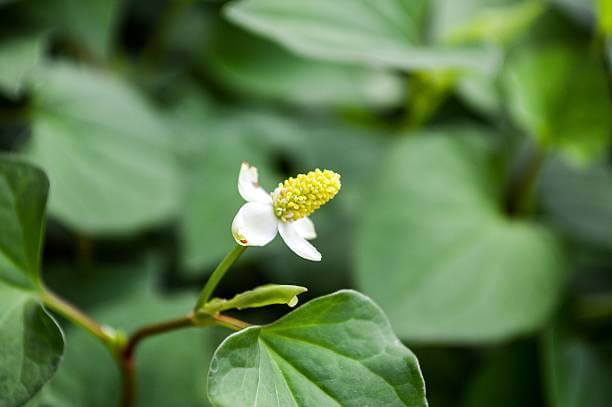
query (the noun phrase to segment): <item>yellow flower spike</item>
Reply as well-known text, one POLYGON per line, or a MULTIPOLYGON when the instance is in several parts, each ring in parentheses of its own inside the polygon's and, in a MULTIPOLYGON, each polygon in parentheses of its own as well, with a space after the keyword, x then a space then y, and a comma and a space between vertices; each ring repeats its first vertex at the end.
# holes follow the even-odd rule
POLYGON ((320 207, 332 199, 339 191, 341 187, 340 175, 332 171, 316 169, 305 174, 300 174, 294 178, 292 177, 279 184, 272 194, 273 205, 275 215, 284 222, 292 222, 310 215, 320 207))

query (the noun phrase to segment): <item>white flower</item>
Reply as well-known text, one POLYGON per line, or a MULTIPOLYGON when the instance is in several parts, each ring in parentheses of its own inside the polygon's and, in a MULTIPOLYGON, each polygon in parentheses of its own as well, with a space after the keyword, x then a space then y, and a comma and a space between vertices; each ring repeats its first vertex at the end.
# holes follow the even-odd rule
POLYGON ((238 189, 240 194, 247 203, 240 208, 232 223, 232 234, 237 243, 244 246, 264 246, 273 240, 278 232, 289 248, 298 255, 308 260, 321 261, 321 255, 318 251, 308 240, 314 239, 316 235, 314 224, 307 216, 313 212, 336 195, 340 188, 340 175, 328 170, 317 170, 291 178, 282 183, 270 194, 259 185, 257 168, 246 163, 242 164, 238 180, 238 189))

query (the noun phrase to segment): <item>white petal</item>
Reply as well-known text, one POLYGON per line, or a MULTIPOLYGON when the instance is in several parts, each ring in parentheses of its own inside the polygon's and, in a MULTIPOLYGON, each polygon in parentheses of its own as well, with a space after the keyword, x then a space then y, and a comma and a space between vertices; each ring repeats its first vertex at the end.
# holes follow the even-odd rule
POLYGON ((271 203, 272 201, 270 194, 261 187, 259 185, 257 168, 253 166, 249 166, 249 164, 243 161, 238 180, 238 190, 243 199, 249 202, 271 203))
POLYGON ((232 223, 232 234, 237 243, 243 246, 264 246, 274 239, 277 233, 278 227, 278 220, 274 214, 272 205, 256 202, 250 202, 243 205, 239 210, 232 223))
POLYGON ((293 225, 299 235, 305 239, 310 240, 315 239, 317 236, 315 229, 314 224, 308 217, 304 217, 297 220, 293 222, 293 225))
POLYGON ((285 223, 287 222, 278 222, 278 228, 281 236, 290 249, 298 255, 303 258, 314 261, 321 261, 321 255, 314 246, 313 246, 299 234, 295 226, 295 222, 285 223))

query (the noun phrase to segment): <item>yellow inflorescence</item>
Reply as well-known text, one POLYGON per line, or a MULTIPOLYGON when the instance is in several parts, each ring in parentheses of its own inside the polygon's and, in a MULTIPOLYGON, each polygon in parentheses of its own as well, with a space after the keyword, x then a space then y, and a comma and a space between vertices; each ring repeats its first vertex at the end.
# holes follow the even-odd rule
POLYGON ((332 171, 328 170, 323 171, 316 169, 315 171, 311 171, 307 174, 300 174, 294 178, 292 177, 279 184, 272 194, 274 210, 276 216, 285 222, 291 222, 310 215, 321 206, 332 199, 338 192, 341 188, 340 175, 332 171))

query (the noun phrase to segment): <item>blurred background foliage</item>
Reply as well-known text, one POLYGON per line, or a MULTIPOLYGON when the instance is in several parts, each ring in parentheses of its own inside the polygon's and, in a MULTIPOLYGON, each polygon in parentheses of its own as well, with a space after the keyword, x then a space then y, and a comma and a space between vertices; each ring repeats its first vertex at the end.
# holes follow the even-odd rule
MULTIPOLYGON (((234 244, 228 227, 241 202, 235 186, 239 164, 246 160, 258 166, 267 190, 287 176, 315 168, 330 168, 342 174, 343 193, 315 216, 323 262, 313 264, 296 257, 278 240, 266 248, 250 250, 220 288, 225 296, 268 282, 308 286, 309 298, 351 286, 371 296, 387 312, 397 333, 419 356, 432 406, 609 406, 612 402, 612 197, 611 111, 612 3, 608 0, 237 0, 229 2, 196 0, 0 0, 0 148, 18 153, 45 169, 51 181, 48 225, 43 267, 47 284, 106 323, 127 329, 184 312, 212 268, 234 244)), ((223 332, 194 330, 161 336, 144 345, 139 362, 140 405, 206 405, 205 378, 208 361, 223 332)), ((67 331, 67 352, 57 375, 30 404, 48 406, 102 406, 114 402, 119 380, 109 356, 95 340, 75 329, 67 331)), ((272 316, 252 311, 247 320, 265 322, 272 316)))

